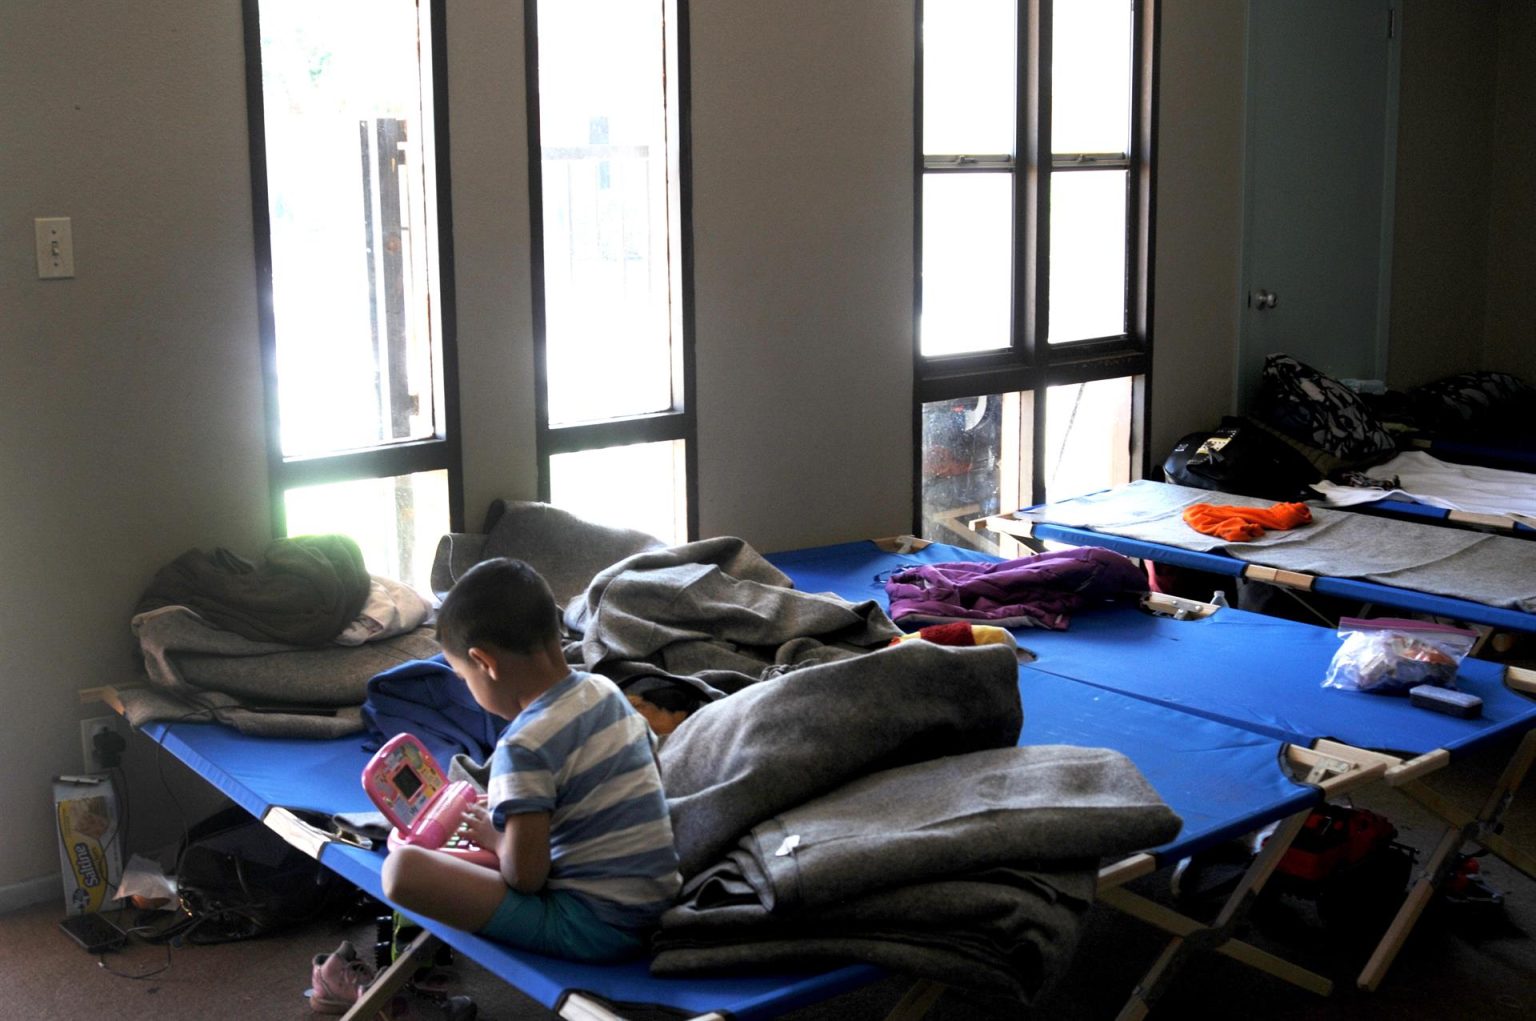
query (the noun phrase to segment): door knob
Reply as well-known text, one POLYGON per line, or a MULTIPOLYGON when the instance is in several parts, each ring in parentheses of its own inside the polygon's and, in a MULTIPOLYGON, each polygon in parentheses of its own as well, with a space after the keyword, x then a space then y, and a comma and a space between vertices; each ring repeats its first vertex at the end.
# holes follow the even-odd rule
POLYGON ((1249 302, 1250 306, 1259 311, 1275 308, 1279 299, 1274 292, 1264 289, 1260 289, 1250 293, 1249 302))

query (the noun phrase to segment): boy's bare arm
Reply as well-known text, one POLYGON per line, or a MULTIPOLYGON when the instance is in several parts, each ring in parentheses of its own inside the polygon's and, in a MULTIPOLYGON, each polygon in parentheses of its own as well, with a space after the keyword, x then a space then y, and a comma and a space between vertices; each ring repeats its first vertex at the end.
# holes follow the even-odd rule
POLYGON ((550 865, 550 815, 547 811, 507 815, 497 848, 501 874, 509 886, 522 893, 532 893, 542 888, 547 878, 550 865))

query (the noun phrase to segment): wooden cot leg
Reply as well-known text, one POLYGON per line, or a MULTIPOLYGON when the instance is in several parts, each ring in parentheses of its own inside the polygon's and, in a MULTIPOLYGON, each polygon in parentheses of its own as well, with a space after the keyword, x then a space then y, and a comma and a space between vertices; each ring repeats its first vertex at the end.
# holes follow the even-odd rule
POLYGON ((1420 916, 1429 903, 1440 883, 1442 866, 1463 843, 1460 830, 1448 829, 1427 862, 1426 871, 1414 885, 1357 979, 1357 987, 1373 992, 1378 986, 1420 916))
MULTIPOLYGON (((1238 960, 1299 987, 1323 995, 1330 995, 1334 985, 1329 979, 1234 938, 1231 933, 1251 907, 1282 858, 1311 815, 1311 806, 1280 821, 1211 925, 1202 925, 1125 890, 1100 888, 1100 899, 1175 935, 1134 990, 1119 1016, 1127 1021, 1144 1017, 1170 980, 1172 974, 1191 950, 1209 949, 1238 960)), ((1301 782, 1319 788, 1324 801, 1382 777, 1392 759, 1382 755, 1358 754, 1348 747, 1330 742, 1327 748, 1314 749, 1286 746, 1286 762, 1293 770, 1305 773, 1301 782)))
POLYGON ((343 1021, 372 1021, 380 1011, 387 1007, 393 998, 409 981, 417 969, 435 953, 441 942, 424 928, 384 971, 380 972, 366 988, 355 1005, 344 1016, 343 1021))
POLYGON ((1130 901, 1142 899, 1123 891, 1101 891, 1102 900, 1176 934, 1139 982, 1119 1014, 1120 1021, 1137 1021, 1148 1013, 1192 949, 1212 949, 1323 996, 1332 992, 1332 983, 1325 978, 1229 936, 1247 912, 1290 845, 1311 814, 1311 807, 1282 820, 1209 927, 1204 927, 1149 901, 1132 908, 1130 901))
POLYGON ((924 1017, 947 988, 944 984, 928 979, 921 979, 914 982, 887 1015, 884 1021, 917 1021, 924 1017))
POLYGON ((1494 832, 1536 758, 1536 729, 1527 732, 1485 800, 1482 810, 1477 816, 1470 816, 1417 782, 1400 789, 1448 821, 1447 827, 1428 860, 1423 871, 1357 979, 1357 987, 1372 992, 1378 987, 1417 921, 1448 874, 1453 857, 1468 840, 1488 848, 1515 867, 1530 875, 1534 862, 1494 832))

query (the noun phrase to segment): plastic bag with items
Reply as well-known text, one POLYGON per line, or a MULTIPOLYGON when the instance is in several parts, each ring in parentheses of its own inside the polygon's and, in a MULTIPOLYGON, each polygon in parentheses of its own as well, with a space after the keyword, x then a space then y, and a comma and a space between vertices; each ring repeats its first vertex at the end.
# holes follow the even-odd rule
POLYGON ((1323 683, 1327 687, 1387 694, 1402 694, 1416 686, 1426 684, 1454 689, 1457 669, 1472 647, 1477 637, 1474 631, 1424 621, 1390 618, 1369 620, 1342 618, 1337 629, 1341 644, 1332 659, 1323 683))

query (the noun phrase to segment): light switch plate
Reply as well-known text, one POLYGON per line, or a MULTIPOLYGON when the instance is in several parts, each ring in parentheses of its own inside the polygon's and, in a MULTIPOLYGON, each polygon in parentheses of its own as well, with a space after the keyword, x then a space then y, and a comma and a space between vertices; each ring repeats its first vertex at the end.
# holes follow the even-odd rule
POLYGON ((68 217, 35 218, 36 248, 38 275, 40 279, 74 278, 75 274, 73 251, 71 221, 68 217))

